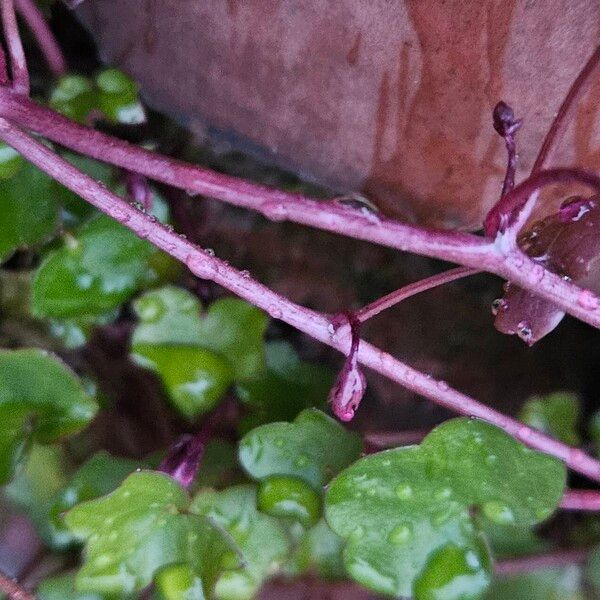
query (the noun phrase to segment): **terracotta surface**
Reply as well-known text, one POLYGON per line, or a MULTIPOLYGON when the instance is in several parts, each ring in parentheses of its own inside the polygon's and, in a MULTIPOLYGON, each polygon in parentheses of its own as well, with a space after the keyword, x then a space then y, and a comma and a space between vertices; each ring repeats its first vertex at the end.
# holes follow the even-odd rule
MULTIPOLYGON (((544 133, 571 83, 599 40, 600 4, 597 0, 374 0, 302 0, 95 0, 83 4, 78 11, 96 37, 104 60, 119 65, 137 78, 149 103, 199 131, 221 134, 226 140, 340 190, 366 190, 388 212, 404 218, 449 227, 476 228, 499 192, 504 164, 504 148, 491 126, 491 109, 500 98, 513 105, 526 124, 518 136, 523 171, 531 166, 544 133)), ((578 109, 575 124, 565 136, 556 163, 600 168, 600 80, 578 109)))

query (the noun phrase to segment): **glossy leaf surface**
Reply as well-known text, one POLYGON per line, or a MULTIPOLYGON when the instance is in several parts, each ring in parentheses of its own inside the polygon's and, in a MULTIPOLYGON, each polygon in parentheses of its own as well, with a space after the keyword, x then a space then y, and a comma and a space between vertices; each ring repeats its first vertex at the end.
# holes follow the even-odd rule
POLYGON ((331 484, 326 496, 325 512, 327 521, 334 531, 347 540, 344 556, 347 572, 360 583, 374 590, 396 596, 414 596, 419 600, 433 598, 462 599, 479 597, 490 581, 490 569, 488 552, 480 533, 471 521, 469 509, 475 507, 496 524, 530 525, 548 517, 558 504, 565 484, 565 467, 554 458, 529 450, 498 429, 483 422, 462 418, 448 421, 431 432, 419 446, 410 446, 382 452, 363 458, 341 473, 331 484))
POLYGON ((41 243, 50 237, 58 225, 59 206, 52 192, 51 179, 35 167, 26 162, 12 178, 4 180, 0 179, 0 261, 5 260, 17 249, 41 243))
POLYGON ((77 589, 109 594, 135 592, 147 586, 159 570, 167 565, 178 564, 186 565, 201 579, 205 595, 209 594, 222 569, 222 559, 231 549, 229 542, 206 518, 189 512, 189 499, 183 488, 167 475, 155 472, 143 471, 130 475, 117 490, 105 497, 80 504, 69 511, 65 518, 66 524, 76 536, 86 541, 85 561, 77 576, 77 589))
POLYGON ((244 564, 242 568, 224 573, 216 584, 215 597, 221 600, 249 600, 254 597, 262 582, 275 572, 280 564, 288 555, 290 543, 286 531, 277 519, 261 513, 257 508, 257 491, 254 485, 239 485, 220 492, 205 491, 198 494, 192 503, 191 510, 209 517, 229 532, 238 545, 244 564))
POLYGON ((264 314, 242 301, 228 298, 217 301, 211 305, 205 315, 200 315, 200 303, 192 294, 182 289, 169 286, 145 294, 135 302, 134 307, 140 321, 132 336, 132 356, 137 363, 158 373, 174 405, 188 418, 192 418, 211 409, 220 399, 233 381, 249 377, 261 371, 264 363, 264 347, 263 336, 267 321, 264 314))
POLYGON ((57 357, 37 349, 23 349, 11 351, 0 351, 0 483, 6 482, 12 475, 30 443, 34 441, 44 444, 80 430, 88 424, 95 415, 97 408, 95 401, 87 395, 76 377, 57 357))
POLYGON ((362 447, 360 439, 357 435, 349 432, 340 424, 317 409, 308 409, 301 412, 292 423, 279 422, 263 425, 251 431, 240 441, 239 458, 243 467, 253 479, 263 480, 276 475, 286 475, 303 480, 318 491, 336 474, 359 457, 362 447))
POLYGON ((74 317, 82 315, 101 314, 116 308, 133 294, 144 279, 147 267, 146 260, 155 252, 149 244, 118 223, 104 215, 99 215, 81 226, 74 237, 69 239, 57 250, 50 252, 38 269, 33 283, 32 296, 32 308, 35 315, 51 317, 74 317))

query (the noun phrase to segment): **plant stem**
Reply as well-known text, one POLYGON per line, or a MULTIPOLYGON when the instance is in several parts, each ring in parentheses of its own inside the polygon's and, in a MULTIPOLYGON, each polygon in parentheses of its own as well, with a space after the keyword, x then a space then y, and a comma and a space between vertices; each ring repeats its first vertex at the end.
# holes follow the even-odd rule
POLYGON ((16 9, 26 23, 33 35, 39 47, 50 70, 55 77, 59 77, 63 75, 67 72, 67 64, 61 49, 56 40, 44 16, 41 12, 34 0, 15 0, 16 9))
POLYGON ((12 88, 16 93, 26 95, 29 93, 29 75, 25 56, 18 28, 13 0, 0 0, 0 11, 2 19, 4 37, 6 45, 8 49, 12 79, 12 88))
POLYGON ((35 600, 35 596, 5 574, 0 571, 0 590, 6 594, 9 600, 35 600))
POLYGON ((513 576, 524 573, 528 573, 536 570, 568 566, 574 564, 578 564, 585 563, 591 551, 585 548, 577 548, 575 549, 562 549, 538 555, 528 555, 514 558, 504 559, 497 562, 494 569, 495 574, 501 576, 513 576))
MULTIPOLYGON (((80 125, 23 97, 0 87, 0 116, 6 116, 17 123, 76 151, 173 186, 257 211, 275 221, 287 220, 358 239, 491 272, 558 305, 571 315, 600 329, 600 307, 581 306, 578 301, 582 290, 536 264, 517 248, 506 251, 489 240, 468 233, 434 230, 384 218, 368 218, 360 211, 255 184, 193 165, 165 157, 80 125)), ((524 202, 538 187, 565 180, 576 180, 600 188, 600 180, 591 174, 567 169, 541 171, 534 180, 528 180, 515 188, 507 197, 517 204, 524 202)))
POLYGON ((568 114, 574 105, 576 100, 581 97, 586 90, 591 80, 591 76, 600 64, 600 46, 598 46, 573 83, 558 111, 544 139, 541 147, 532 169, 532 174, 541 170, 553 147, 558 133, 562 131, 568 114))
POLYGON ((432 276, 402 287, 389 294, 382 297, 354 312, 355 318, 362 323, 375 316, 387 309, 411 297, 420 293, 465 277, 478 273, 479 271, 465 267, 458 267, 432 276))
POLYGON ((571 510, 594 511, 600 511, 600 491, 596 490, 567 490, 563 496, 560 506, 564 509, 571 510))
MULTIPOLYGON (((350 351, 351 340, 349 326, 341 327, 332 334, 332 324, 327 316, 296 304, 280 295, 180 236, 112 193, 102 185, 80 171, 35 139, 0 118, 0 138, 13 147, 28 160, 69 189, 152 244, 186 265, 198 277, 211 280, 268 313, 272 318, 281 320, 302 332, 346 354, 350 351)), ((416 393, 452 411, 482 419, 495 425, 526 445, 557 457, 574 470, 600 482, 600 462, 579 449, 571 447, 509 417, 500 413, 453 389, 445 381, 438 381, 404 364, 385 352, 362 340, 357 352, 359 362, 416 393)))

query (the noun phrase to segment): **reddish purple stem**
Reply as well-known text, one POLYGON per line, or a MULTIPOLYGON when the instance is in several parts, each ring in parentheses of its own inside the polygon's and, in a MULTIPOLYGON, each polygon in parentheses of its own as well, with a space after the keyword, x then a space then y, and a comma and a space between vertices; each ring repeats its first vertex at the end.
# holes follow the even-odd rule
POLYGON ((575 105, 575 101, 583 95, 592 79, 592 75, 596 69, 600 66, 600 46, 598 46, 571 86, 568 93, 555 116, 554 120, 545 137, 533 167, 532 174, 537 172, 542 169, 554 146, 558 133, 562 131, 567 121, 566 118, 575 105))
MULTIPOLYGON (((77 169, 34 138, 0 118, 0 138, 13 147, 28 160, 69 189, 149 242, 185 264, 197 276, 214 282, 302 332, 344 353, 349 353, 351 338, 348 328, 340 327, 337 333, 331 333, 331 321, 327 316, 292 302, 193 244, 138 210, 77 169)), ((571 447, 488 407, 453 389, 445 381, 438 381, 406 365, 362 339, 357 350, 357 361, 412 391, 450 410, 487 421, 501 428, 514 438, 531 447, 555 456, 566 463, 572 469, 600 482, 600 462, 579 449, 571 447)), ((527 261, 517 264, 511 263, 513 271, 532 277, 527 261)), ((571 286, 556 277, 566 292, 571 293, 571 286)))
POLYGON ((484 221, 484 229, 487 237, 494 237, 513 222, 532 194, 546 186, 562 183, 576 183, 588 186, 596 193, 600 193, 600 177, 593 173, 577 169, 567 168, 555 168, 536 172, 502 198, 490 211, 484 221))
POLYGON ((501 576, 513 576, 524 573, 528 573, 536 570, 570 566, 568 565, 585 563, 589 557, 590 549, 584 548, 579 549, 563 549, 557 550, 543 554, 523 556, 513 558, 503 559, 497 562, 494 568, 495 574, 501 576))
POLYGON ((463 267, 458 267, 402 287, 354 312, 355 319, 362 323, 391 307, 415 295, 454 281, 481 272, 474 269, 463 267))
POLYGON ((508 160, 506 172, 501 194, 501 198, 503 197, 514 188, 516 168, 518 157, 516 151, 515 134, 522 125, 522 119, 515 119, 513 110, 510 106, 503 102, 499 102, 494 109, 493 114, 493 122, 494 128, 499 135, 504 138, 508 156, 508 160))
POLYGON ((562 508, 572 510, 595 511, 600 511, 600 491, 596 490, 567 490, 564 495, 560 505, 562 508))
POLYGON ((2 21, 4 37, 7 48, 10 61, 10 67, 12 79, 12 88, 16 93, 26 95, 29 93, 29 75, 25 56, 18 28, 13 0, 0 0, 0 10, 2 21))
POLYGON ((67 64, 61 49, 56 40, 44 16, 41 12, 34 0, 15 0, 16 9, 24 20, 32 33, 50 70, 55 77, 59 77, 63 75, 67 72, 67 64))
MULTIPOLYGON (((288 220, 397 249, 449 261, 494 273, 538 294, 563 308, 566 312, 595 327, 600 327, 600 307, 591 309, 580 306, 578 300, 581 290, 549 272, 542 270, 519 250, 507 252, 489 241, 468 233, 433 230, 383 218, 376 221, 360 212, 339 205, 276 190, 165 157, 80 125, 23 97, 0 88, 0 113, 60 144, 87 155, 173 186, 257 211, 274 220, 288 220)), ((538 173, 537 186, 554 182, 565 169, 538 173)), ((523 194, 532 183, 524 182, 507 196, 523 194)), ((587 180, 600 188, 600 180, 586 174, 587 180)))

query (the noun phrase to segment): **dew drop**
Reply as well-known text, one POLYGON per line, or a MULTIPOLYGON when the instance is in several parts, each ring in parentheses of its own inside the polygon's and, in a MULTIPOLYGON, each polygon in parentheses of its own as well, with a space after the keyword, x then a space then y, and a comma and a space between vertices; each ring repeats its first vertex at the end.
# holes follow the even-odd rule
POLYGON ((490 466, 494 465, 497 461, 497 456, 492 454, 489 454, 485 459, 486 464, 489 466, 490 466))
POLYGON ((306 455, 302 454, 300 455, 299 455, 295 462, 296 466, 300 468, 305 467, 308 463, 308 458, 306 455))
POLYGON ((397 525, 392 529, 387 538, 389 542, 395 545, 403 545, 408 543, 411 539, 413 535, 412 531, 412 525, 408 523, 402 523, 397 525))
POLYGON ((522 339, 526 343, 530 345, 532 342, 533 332, 530 325, 528 321, 520 321, 517 326, 517 333, 518 337, 522 339))
POLYGON ((440 390, 445 391, 446 391, 449 389, 449 385, 446 381, 442 380, 440 380, 437 382, 437 386, 440 390))
POLYGON ((398 498, 402 500, 406 500, 412 497, 413 493, 412 487, 408 484, 401 484, 396 487, 395 491, 398 498))
POLYGON ((511 509, 503 503, 495 501, 489 501, 484 503, 482 507, 483 512, 487 518, 496 523, 503 525, 514 523, 514 515, 511 509))
POLYGON ((273 305, 269 305, 267 309, 268 314, 274 319, 281 319, 282 315, 282 311, 279 306, 278 306, 274 304, 273 305))
POLYGON ((240 273, 241 276, 246 279, 249 279, 251 276, 250 272, 247 270, 242 270, 240 273))
POLYGON ((600 302, 598 297, 594 293, 587 289, 583 289, 580 293, 577 300, 578 304, 583 308, 587 310, 595 310, 600 306, 600 302))
POLYGON ((497 298, 492 302, 491 309, 492 314, 495 316, 500 312, 502 311, 506 311, 508 308, 508 302, 502 298, 497 298))
POLYGON ((450 498, 452 495, 452 490, 449 488, 444 488, 440 490, 434 495, 437 500, 441 500, 450 498))

